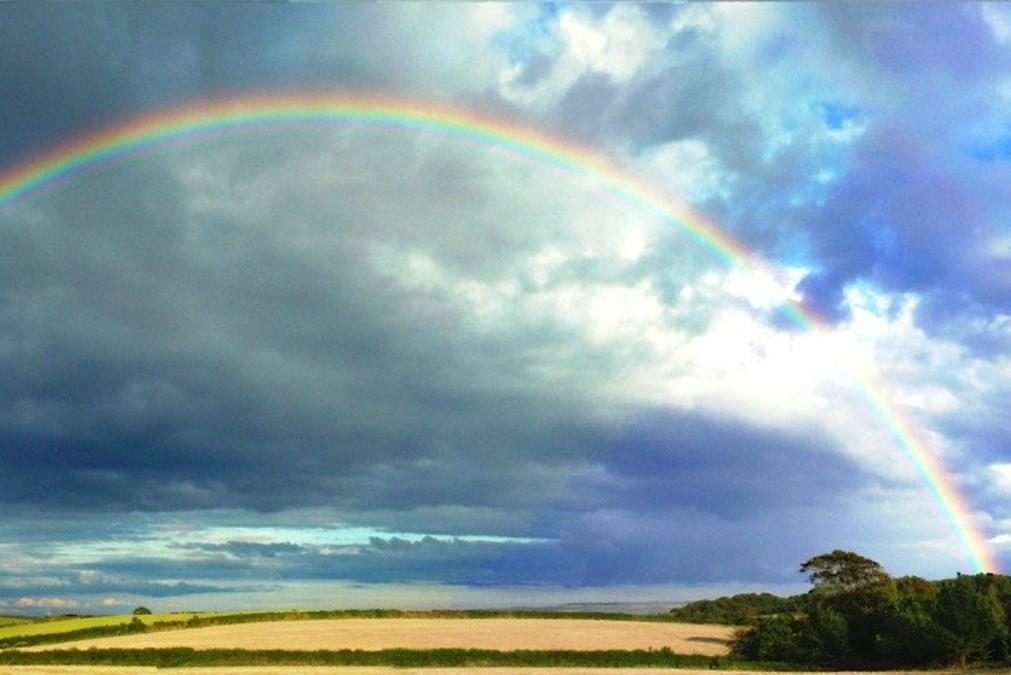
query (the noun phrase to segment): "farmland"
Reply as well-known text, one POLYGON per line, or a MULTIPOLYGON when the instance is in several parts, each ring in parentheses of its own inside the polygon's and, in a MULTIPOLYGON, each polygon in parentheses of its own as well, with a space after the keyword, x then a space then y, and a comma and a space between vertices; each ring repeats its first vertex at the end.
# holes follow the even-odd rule
POLYGON ((677 668, 686 675, 717 669, 733 673, 777 668, 776 664, 738 661, 726 654, 735 629, 731 626, 676 623, 657 616, 637 620, 629 614, 615 617, 518 614, 487 612, 377 612, 279 612, 229 615, 207 614, 187 624, 190 614, 149 615, 147 626, 114 633, 129 617, 86 617, 41 621, 6 627, 7 632, 35 632, 34 644, 0 651, 0 672, 21 675, 114 675, 151 672, 202 675, 236 675, 240 673, 326 675, 378 675, 414 673, 429 675, 469 675, 487 671, 488 666, 528 675, 564 675, 623 672, 656 673, 658 668, 677 668), (43 625, 50 633, 37 633, 43 625))
POLYGON ((214 626, 193 629, 144 633, 86 640, 65 644, 60 647, 142 649, 151 648, 190 647, 196 649, 268 649, 333 650, 350 649, 373 650, 398 648, 423 650, 443 648, 557 650, 655 649, 666 647, 677 653, 717 656, 727 654, 727 644, 733 634, 733 628, 722 626, 666 623, 570 619, 522 619, 500 618, 485 619, 405 618, 401 619, 350 619, 291 621, 214 626))
POLYGON ((30 617, 10 615, 0 615, 0 630, 4 627, 22 625, 34 622, 38 620, 30 617))
MULTIPOLYGON (((650 619, 639 621, 628 615, 612 619, 564 616, 501 615, 491 612, 448 612, 412 613, 408 616, 363 616, 343 612, 329 613, 278 612, 267 614, 216 615, 187 622, 171 614, 172 623, 126 624, 123 617, 106 617, 103 626, 71 620, 59 622, 68 632, 7 639, 8 650, 0 651, 0 662, 6 667, 92 667, 128 666, 132 668, 233 667, 261 666, 290 669, 314 666, 455 668, 481 666, 507 666, 514 670, 537 667, 686 667, 707 668, 725 656, 734 629, 726 626, 686 624, 650 619)), ((724 668, 733 668, 730 662, 719 664, 724 668)))
MULTIPOLYGON (((113 626, 131 621, 134 616, 112 615, 100 616, 74 617, 47 619, 31 619, 19 617, 3 617, 0 621, 0 640, 17 636, 30 636, 53 635, 81 630, 113 626)), ((185 621, 193 617, 193 613, 181 614, 153 614, 136 617, 149 626, 156 622, 177 621, 185 621)), ((202 613, 195 615, 202 617, 212 616, 216 613, 202 613)))

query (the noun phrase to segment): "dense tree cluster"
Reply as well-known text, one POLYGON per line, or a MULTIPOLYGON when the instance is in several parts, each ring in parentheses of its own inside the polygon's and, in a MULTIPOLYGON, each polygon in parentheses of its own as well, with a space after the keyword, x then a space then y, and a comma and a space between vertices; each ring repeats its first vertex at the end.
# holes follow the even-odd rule
POLYGON ((745 593, 732 596, 695 601, 669 611, 670 618, 679 622, 694 623, 710 623, 730 625, 754 625, 762 618, 772 615, 802 611, 806 607, 805 596, 786 598, 767 593, 745 593))
POLYGON ((1008 640, 1011 628, 1011 577, 991 574, 960 575, 955 578, 931 582, 918 577, 891 578, 876 561, 848 551, 834 551, 806 561, 800 568, 815 586, 806 596, 800 612, 765 615, 754 627, 740 633, 735 645, 736 654, 752 659, 837 667, 906 667, 960 664, 971 662, 1011 664, 1008 640))

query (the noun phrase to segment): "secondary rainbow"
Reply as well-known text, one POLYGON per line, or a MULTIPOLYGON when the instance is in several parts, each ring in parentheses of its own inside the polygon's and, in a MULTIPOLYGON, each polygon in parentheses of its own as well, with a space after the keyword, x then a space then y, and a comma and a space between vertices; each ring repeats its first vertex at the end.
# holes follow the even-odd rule
MULTIPOLYGON (((725 265, 774 276, 770 267, 702 215, 664 195, 602 155, 563 139, 531 128, 480 113, 409 100, 350 92, 287 93, 233 98, 159 110, 107 128, 55 148, 0 174, 0 215, 15 201, 74 173, 146 148, 196 135, 267 126, 312 123, 362 124, 439 133, 482 145, 505 149, 568 171, 591 176, 602 188, 670 222, 687 238, 725 265)), ((866 376, 856 376, 864 396, 913 463, 977 571, 995 571, 999 569, 985 538, 975 527, 970 507, 914 427, 887 398, 882 387, 866 376)), ((823 329, 818 318, 797 302, 788 302, 779 309, 796 325, 806 330, 823 329)))

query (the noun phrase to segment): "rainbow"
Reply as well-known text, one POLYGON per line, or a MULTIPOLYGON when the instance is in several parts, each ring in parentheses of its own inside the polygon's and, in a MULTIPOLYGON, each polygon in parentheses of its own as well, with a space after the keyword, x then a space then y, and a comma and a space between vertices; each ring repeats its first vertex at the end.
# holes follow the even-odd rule
MULTIPOLYGON (((702 215, 665 196, 599 154, 564 139, 488 115, 421 102, 351 91, 299 93, 239 97, 159 110, 60 145, 0 174, 0 213, 20 199, 81 171, 145 148, 195 135, 276 125, 311 123, 359 124, 437 133, 486 146, 499 148, 591 178, 604 189, 675 226, 686 237, 724 265, 772 276, 773 269, 702 215)), ((882 386, 866 376, 857 376, 864 397, 913 464, 976 570, 997 572, 999 568, 985 538, 975 526, 971 508, 915 428, 888 399, 882 386)), ((803 330, 824 330, 819 318, 798 302, 788 301, 779 310, 803 330)))

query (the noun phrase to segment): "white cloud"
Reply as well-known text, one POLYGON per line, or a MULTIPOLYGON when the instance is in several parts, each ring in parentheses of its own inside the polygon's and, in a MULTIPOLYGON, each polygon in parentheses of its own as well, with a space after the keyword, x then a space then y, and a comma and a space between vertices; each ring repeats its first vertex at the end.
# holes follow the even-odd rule
POLYGON ((572 11, 562 11, 559 20, 559 35, 566 47, 564 59, 572 70, 578 72, 592 71, 606 74, 618 81, 627 80, 642 66, 651 51, 662 45, 662 38, 634 5, 617 5, 600 20, 595 20, 587 13, 572 11))
POLYGON ((1011 7, 1003 3, 984 2, 979 5, 981 13, 983 18, 989 26, 995 38, 1002 43, 1011 43, 1011 7))
POLYGON ((402 91, 423 91, 427 97, 455 99, 464 94, 481 94, 493 85, 498 73, 506 63, 504 55, 493 47, 496 34, 512 29, 535 9, 523 3, 455 3, 435 2, 422 5, 407 5, 376 3, 347 7, 334 14, 329 51, 321 55, 337 63, 344 61, 358 64, 369 78, 379 80, 381 88, 402 91))
POLYGON ((784 28, 784 13, 774 5, 762 3, 717 3, 710 6, 715 32, 724 50, 729 53, 753 56, 759 51, 784 28))
POLYGON ((993 463, 988 466, 990 474, 993 488, 1006 495, 1011 496, 1011 463, 993 463))
POLYGON ((553 42, 554 60, 549 74, 532 84, 524 83, 521 78, 528 64, 515 63, 499 72, 499 82, 503 95, 513 101, 543 111, 558 102, 561 96, 584 74, 597 73, 610 77, 616 84, 628 81, 649 63, 654 53, 662 47, 666 38, 643 14, 641 10, 632 4, 618 4, 602 16, 597 16, 577 5, 563 7, 554 25, 553 42))
POLYGON ((665 193, 673 195, 688 203, 700 203, 715 197, 724 198, 729 197, 733 185, 732 176, 728 175, 703 141, 695 139, 684 139, 650 147, 638 159, 644 167, 643 173, 651 178, 650 182, 663 189, 665 193))
POLYGON ((21 597, 14 602, 13 606, 19 608, 37 608, 56 609, 71 608, 79 606, 78 601, 68 598, 52 596, 50 597, 21 597))
POLYGON ((1003 533, 987 539, 988 543, 995 547, 1004 548, 1011 548, 1011 534, 1003 533))

